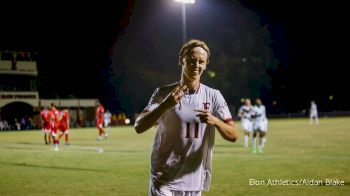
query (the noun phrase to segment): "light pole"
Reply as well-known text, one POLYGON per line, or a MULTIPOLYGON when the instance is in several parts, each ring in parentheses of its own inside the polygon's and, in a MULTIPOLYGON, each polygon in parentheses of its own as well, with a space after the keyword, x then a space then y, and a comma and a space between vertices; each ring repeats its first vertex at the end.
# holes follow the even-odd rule
POLYGON ((186 31, 187 33, 186 24, 186 4, 194 4, 195 2, 195 0, 174 0, 174 1, 182 3, 182 35, 183 43, 185 43, 187 39, 187 38, 186 31))

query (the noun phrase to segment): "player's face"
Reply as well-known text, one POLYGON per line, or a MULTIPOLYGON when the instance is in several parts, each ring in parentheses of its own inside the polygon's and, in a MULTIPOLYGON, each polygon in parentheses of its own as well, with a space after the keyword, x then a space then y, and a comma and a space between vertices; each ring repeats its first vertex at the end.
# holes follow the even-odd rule
POLYGON ((195 47, 190 51, 188 53, 185 59, 184 58, 184 63, 182 66, 182 73, 186 80, 187 79, 189 81, 194 81, 198 80, 199 81, 201 76, 203 72, 206 68, 207 57, 207 53, 203 48, 199 47, 195 47))
POLYGON ((256 102, 256 104, 260 106, 262 104, 260 99, 257 99, 256 102))

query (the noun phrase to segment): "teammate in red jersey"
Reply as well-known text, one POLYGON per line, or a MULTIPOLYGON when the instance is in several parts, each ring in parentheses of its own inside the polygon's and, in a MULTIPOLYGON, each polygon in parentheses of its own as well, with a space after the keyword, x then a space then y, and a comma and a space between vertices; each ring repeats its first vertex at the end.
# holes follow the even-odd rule
POLYGON ((49 144, 51 142, 51 138, 50 134, 51 130, 51 114, 47 107, 45 107, 41 110, 43 111, 40 111, 41 123, 42 132, 44 135, 45 144, 49 144))
POLYGON ((70 138, 68 137, 69 131, 69 112, 67 108, 66 108, 61 111, 60 112, 60 121, 59 128, 60 132, 61 132, 59 136, 59 141, 63 136, 64 134, 65 136, 65 144, 68 145, 69 145, 68 139, 70 138))
POLYGON ((53 139, 53 150, 58 151, 59 143, 58 135, 57 135, 59 124, 59 119, 60 113, 57 109, 54 103, 51 103, 51 111, 50 109, 51 117, 51 135, 53 139))
POLYGON ((106 140, 109 137, 106 134, 106 133, 103 128, 104 120, 104 115, 105 109, 103 105, 98 101, 97 100, 96 117, 96 125, 99 131, 99 135, 97 139, 97 140, 101 140, 102 135, 106 136, 105 137, 106 140))

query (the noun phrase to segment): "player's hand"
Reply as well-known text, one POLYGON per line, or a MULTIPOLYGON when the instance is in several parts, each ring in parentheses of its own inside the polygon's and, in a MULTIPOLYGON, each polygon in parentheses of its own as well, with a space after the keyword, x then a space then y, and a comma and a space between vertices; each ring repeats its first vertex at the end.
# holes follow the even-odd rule
POLYGON ((193 111, 198 112, 200 112, 195 116, 199 117, 199 118, 202 123, 206 123, 210 125, 216 125, 218 120, 219 120, 218 118, 213 115, 212 114, 212 113, 207 110, 199 109, 197 109, 193 111))
POLYGON ((175 106, 188 91, 187 85, 179 83, 181 84, 178 85, 168 94, 163 103, 167 106, 166 107, 170 108, 175 106))

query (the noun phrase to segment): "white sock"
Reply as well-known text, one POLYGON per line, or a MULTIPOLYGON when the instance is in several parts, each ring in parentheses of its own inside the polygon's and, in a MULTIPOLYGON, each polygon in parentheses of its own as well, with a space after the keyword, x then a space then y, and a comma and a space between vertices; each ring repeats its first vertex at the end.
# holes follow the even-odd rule
POLYGON ((261 142, 261 147, 264 148, 265 146, 266 141, 266 137, 261 138, 262 141, 261 142))
POLYGON ((252 145, 253 149, 256 149, 256 141, 257 141, 256 137, 252 139, 252 145))
POLYGON ((247 147, 248 147, 248 143, 249 139, 248 135, 245 135, 244 138, 244 143, 245 141, 244 146, 247 147))
POLYGON ((108 136, 110 131, 110 127, 107 127, 107 129, 105 135, 108 136))

